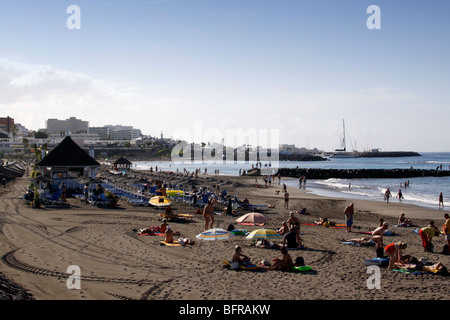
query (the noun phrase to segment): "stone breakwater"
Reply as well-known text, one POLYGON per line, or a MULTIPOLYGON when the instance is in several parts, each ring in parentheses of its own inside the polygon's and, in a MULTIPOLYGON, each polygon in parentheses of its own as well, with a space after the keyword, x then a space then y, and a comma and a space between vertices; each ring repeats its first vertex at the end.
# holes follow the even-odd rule
POLYGON ((436 170, 414 169, 325 169, 303 168, 281 168, 277 171, 284 177, 288 177, 299 178, 300 176, 304 176, 308 179, 328 179, 332 178, 347 179, 376 178, 405 178, 438 176, 439 177, 450 176, 450 170, 436 170))

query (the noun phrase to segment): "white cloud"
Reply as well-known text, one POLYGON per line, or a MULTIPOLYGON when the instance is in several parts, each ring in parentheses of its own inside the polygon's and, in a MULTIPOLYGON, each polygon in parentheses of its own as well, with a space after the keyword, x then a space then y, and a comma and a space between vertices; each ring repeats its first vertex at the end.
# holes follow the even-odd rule
POLYGON ((158 135, 162 130, 165 136, 172 136, 178 129, 194 133, 194 121, 201 121, 204 132, 213 130, 225 133, 227 129, 260 130, 279 129, 280 142, 331 150, 339 146, 339 140, 342 129, 342 118, 346 121, 350 141, 358 144, 358 149, 378 147, 387 150, 412 150, 416 151, 443 150, 435 136, 446 136, 444 123, 449 114, 447 105, 448 97, 429 97, 423 92, 411 93, 398 88, 379 87, 356 90, 319 90, 312 92, 297 92, 286 90, 259 90, 254 87, 248 90, 228 91, 223 85, 206 89, 199 86, 170 87, 166 84, 146 88, 140 84, 117 80, 112 81, 93 77, 87 74, 69 71, 49 65, 34 64, 0 58, 0 109, 3 116, 9 115, 30 129, 44 128, 47 118, 65 119, 72 116, 89 121, 92 126, 111 124, 131 125, 142 130, 144 134, 158 135), (433 110, 441 112, 434 115, 433 110))

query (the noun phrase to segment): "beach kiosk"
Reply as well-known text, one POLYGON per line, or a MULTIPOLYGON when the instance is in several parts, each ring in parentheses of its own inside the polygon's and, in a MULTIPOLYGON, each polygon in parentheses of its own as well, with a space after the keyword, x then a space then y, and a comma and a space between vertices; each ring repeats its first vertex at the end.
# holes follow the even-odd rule
POLYGON ((129 171, 132 165, 132 162, 122 157, 121 157, 113 163, 113 170, 118 171, 116 172, 126 173, 129 171))
POLYGON ((37 164, 37 168, 41 171, 42 176, 49 174, 51 181, 52 189, 57 189, 62 182, 66 183, 67 189, 76 189, 80 187, 78 180, 83 177, 95 178, 98 169, 100 165, 93 157, 93 153, 89 154, 73 141, 70 136, 66 136, 63 141, 52 150, 37 164))

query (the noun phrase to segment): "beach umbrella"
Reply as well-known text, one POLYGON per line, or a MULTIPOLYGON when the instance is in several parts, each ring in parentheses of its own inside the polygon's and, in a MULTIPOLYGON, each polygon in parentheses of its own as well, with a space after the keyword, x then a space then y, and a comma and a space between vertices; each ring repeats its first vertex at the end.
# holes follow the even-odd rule
POLYGON ((224 229, 218 228, 214 228, 205 231, 197 235, 196 238, 200 240, 213 241, 214 241, 214 244, 212 254, 212 261, 214 258, 214 253, 215 249, 216 241, 221 240, 225 240, 235 235, 232 233, 224 229))
POLYGON ((265 238, 265 239, 278 237, 282 236, 275 231, 270 229, 258 229, 253 231, 245 238, 249 240, 257 238, 265 238))
POLYGON ((251 212, 251 213, 246 214, 236 219, 236 222, 241 223, 246 223, 263 224, 268 221, 272 220, 272 219, 260 213, 255 212, 251 212))

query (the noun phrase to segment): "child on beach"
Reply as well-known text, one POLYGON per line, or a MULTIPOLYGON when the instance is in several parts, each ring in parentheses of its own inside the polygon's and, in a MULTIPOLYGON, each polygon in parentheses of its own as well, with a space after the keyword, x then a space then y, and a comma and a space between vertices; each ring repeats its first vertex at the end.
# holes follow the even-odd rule
POLYGON ((242 253, 242 248, 238 245, 235 246, 235 251, 233 256, 231 262, 237 262, 240 264, 244 262, 249 262, 250 260, 250 258, 242 253))

